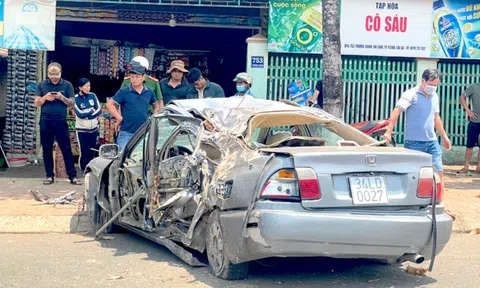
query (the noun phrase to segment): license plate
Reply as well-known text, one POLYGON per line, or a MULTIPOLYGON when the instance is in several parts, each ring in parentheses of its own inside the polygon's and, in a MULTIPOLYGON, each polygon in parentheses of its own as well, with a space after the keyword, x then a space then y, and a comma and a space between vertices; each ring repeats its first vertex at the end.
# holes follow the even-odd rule
POLYGON ((349 177, 350 189, 354 205, 362 205, 383 204, 388 203, 388 198, 386 189, 385 178, 378 176, 374 176, 370 177, 349 177))

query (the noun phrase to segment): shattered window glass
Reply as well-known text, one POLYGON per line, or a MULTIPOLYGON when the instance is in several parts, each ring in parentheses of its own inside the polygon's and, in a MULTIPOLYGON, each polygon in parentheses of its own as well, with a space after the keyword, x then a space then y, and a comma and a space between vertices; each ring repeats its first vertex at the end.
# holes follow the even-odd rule
POLYGON ((309 124, 308 126, 311 136, 316 137, 323 138, 327 140, 325 143, 326 146, 335 146, 339 140, 346 140, 335 132, 333 128, 331 128, 329 124, 317 123, 314 124, 309 124))
POLYGON ((157 151, 161 149, 166 143, 166 142, 171 135, 174 130, 179 126, 176 122, 172 121, 167 118, 159 118, 158 120, 157 118, 158 138, 156 148, 157 151))

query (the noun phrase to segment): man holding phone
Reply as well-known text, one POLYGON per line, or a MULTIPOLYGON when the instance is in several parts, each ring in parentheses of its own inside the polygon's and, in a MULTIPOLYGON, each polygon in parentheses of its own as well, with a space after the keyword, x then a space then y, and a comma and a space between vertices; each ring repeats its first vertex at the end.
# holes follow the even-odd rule
POLYGON ((68 81, 61 78, 62 67, 59 63, 53 62, 48 67, 48 79, 38 84, 35 99, 35 107, 41 107, 40 126, 40 136, 43 153, 44 164, 46 172, 46 178, 42 184, 49 185, 54 183, 54 178, 53 145, 55 139, 61 150, 63 155, 68 176, 72 185, 81 185, 82 183, 77 177, 77 173, 74 164, 69 135, 69 131, 67 123, 67 108, 74 106, 74 90, 72 84, 68 81))

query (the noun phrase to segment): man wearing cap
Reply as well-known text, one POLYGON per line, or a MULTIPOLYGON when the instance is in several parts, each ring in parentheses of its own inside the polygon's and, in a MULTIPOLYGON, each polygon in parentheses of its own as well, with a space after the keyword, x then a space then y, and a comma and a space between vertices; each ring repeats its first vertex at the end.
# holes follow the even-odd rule
POLYGON ((58 63, 54 62, 48 65, 48 79, 38 84, 34 102, 35 107, 41 107, 40 125, 40 136, 43 153, 44 164, 46 172, 46 178, 43 183, 47 185, 54 183, 54 173, 53 150, 54 139, 56 139, 63 155, 68 176, 72 185, 82 185, 81 181, 77 179, 77 173, 74 164, 69 134, 69 130, 66 119, 68 107, 73 107, 74 103, 74 90, 72 84, 68 81, 61 78, 62 66, 58 63))
POLYGON ((237 74, 233 81, 236 82, 236 87, 237 93, 233 96, 250 96, 255 97, 251 90, 250 91, 253 82, 253 78, 248 74, 246 72, 242 72, 242 73, 237 74))
POLYGON ((165 78, 160 81, 160 85, 162 92, 165 105, 169 103, 170 101, 178 99, 186 99, 188 92, 192 87, 184 77, 184 73, 188 73, 188 69, 185 69, 185 63, 181 60, 175 60, 171 62, 170 68, 167 70, 167 74, 169 74, 169 77, 165 78))
MULTIPOLYGON (((164 106, 162 91, 159 84, 159 80, 153 77, 146 74, 145 73, 144 79, 144 83, 146 87, 153 91, 160 106, 160 108, 163 108, 164 106)), ((137 62, 147 70, 148 70, 149 66, 149 60, 142 56, 137 56, 133 58, 131 62, 137 62)), ((123 82, 122 83, 121 88, 128 87, 131 83, 131 77, 129 76, 125 77, 123 82)))
POLYGON ((217 98, 226 97, 223 88, 219 85, 208 80, 204 78, 201 72, 198 68, 192 68, 186 77, 188 82, 194 86, 189 90, 187 95, 187 99, 217 98))
POLYGON ((148 109, 151 104, 153 107, 153 113, 155 113, 161 108, 153 91, 144 84, 146 68, 137 62, 132 62, 130 73, 131 84, 128 86, 120 89, 113 98, 108 101, 106 106, 110 114, 117 119, 117 128, 119 127, 120 132, 117 138, 117 143, 122 150, 134 134, 148 119, 148 109), (114 105, 120 106, 121 114, 117 109, 114 105))

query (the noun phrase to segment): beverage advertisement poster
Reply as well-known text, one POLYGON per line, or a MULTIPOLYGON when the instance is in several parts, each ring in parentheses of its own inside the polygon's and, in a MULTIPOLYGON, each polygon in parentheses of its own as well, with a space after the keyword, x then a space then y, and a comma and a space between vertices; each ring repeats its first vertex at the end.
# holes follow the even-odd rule
POLYGON ((322 0, 269 0, 268 48, 268 52, 309 53, 322 53, 323 40, 322 11, 322 0))
POLYGON ((56 10, 56 0, 4 0, 4 11, 9 12, 4 14, 4 40, 3 47, 10 49, 37 50, 54 50, 55 46, 55 32, 56 10))
POLYGON ((480 2, 469 0, 435 0, 433 4, 433 25, 431 51, 431 58, 465 58, 480 59, 480 2))
POLYGON ((3 43, 4 25, 4 0, 0 0, 0 47, 3 47, 3 43))
POLYGON ((425 11, 431 11, 432 7, 432 0, 413 0, 391 1, 363 0, 341 0, 341 36, 342 54, 351 55, 388 56, 411 57, 430 57, 432 17, 425 11))

